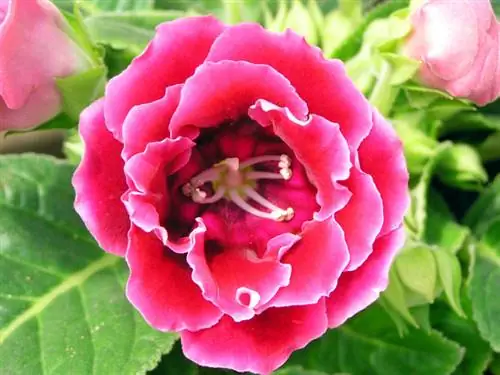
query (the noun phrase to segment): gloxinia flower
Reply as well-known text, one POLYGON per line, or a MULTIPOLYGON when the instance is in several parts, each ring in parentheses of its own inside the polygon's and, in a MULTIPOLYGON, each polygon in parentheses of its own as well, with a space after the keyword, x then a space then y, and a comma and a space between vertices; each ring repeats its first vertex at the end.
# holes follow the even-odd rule
POLYGON ((69 27, 58 9, 49 0, 0 0, 0 132, 9 129, 26 129, 42 123, 50 119, 59 113, 62 105, 60 95, 56 87, 55 78, 69 76, 88 67, 88 63, 84 54, 66 33, 69 27))
POLYGON ((85 145, 84 157, 72 181, 77 193, 75 207, 104 250, 125 257, 131 271, 127 286, 127 297, 151 325, 159 330, 180 332, 184 354, 201 365, 267 374, 284 363, 290 354, 371 304, 386 287, 390 263, 403 241, 402 219, 409 202, 407 190, 408 177, 400 141, 393 130, 348 79, 341 61, 324 59, 319 49, 312 47, 292 31, 276 35, 253 23, 227 27, 212 17, 183 18, 160 26, 146 51, 108 85, 105 97, 82 113, 80 129, 85 145))
POLYGON ((462 0, 458 1, 442 0, 426 0, 412 15, 413 31, 406 46, 407 54, 423 62, 419 73, 422 81, 429 86, 447 91, 450 95, 466 98, 480 105, 493 101, 500 95, 500 24, 497 20, 489 0, 462 0))

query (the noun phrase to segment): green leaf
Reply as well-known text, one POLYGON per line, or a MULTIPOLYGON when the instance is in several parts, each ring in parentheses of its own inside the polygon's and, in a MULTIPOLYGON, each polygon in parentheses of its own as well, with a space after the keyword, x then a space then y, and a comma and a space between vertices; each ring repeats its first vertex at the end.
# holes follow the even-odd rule
POLYGON ((378 19, 384 18, 389 16, 396 11, 407 7, 410 1, 406 0, 403 0, 401 1, 392 1, 384 2, 379 5, 366 14, 363 21, 352 33, 333 53, 331 57, 337 58, 346 61, 352 58, 358 53, 362 46, 365 32, 372 22, 378 19))
POLYGON ((417 245, 412 247, 406 248, 399 254, 395 262, 394 266, 403 285, 412 291, 420 295, 426 299, 428 303, 432 303, 435 297, 436 284, 437 278, 437 268, 435 259, 430 248, 422 245, 417 245))
POLYGON ((464 113, 459 113, 446 121, 444 123, 441 129, 440 136, 442 136, 459 132, 468 132, 491 131, 500 131, 500 115, 490 115, 478 112, 466 112, 464 113))
POLYGON ((292 4, 291 8, 288 12, 285 22, 284 27, 286 28, 290 28, 306 38, 307 41, 311 44, 317 44, 318 40, 318 32, 314 20, 308 10, 302 2, 301 0, 292 0, 292 4))
POLYGON ((500 215, 500 175, 495 178, 488 188, 484 190, 480 196, 465 215, 463 222, 472 229, 474 234, 479 237, 484 234, 493 220, 500 215))
POLYGON ((479 153, 482 160, 487 162, 496 160, 500 159, 500 131, 497 131, 489 136, 483 141, 479 147, 479 153))
POLYGON ((403 374, 420 375, 446 375, 451 373, 461 361, 463 350, 455 343, 447 339, 435 330, 428 334, 423 330, 410 328, 409 333, 401 338, 391 321, 380 306, 374 305, 340 327, 328 332, 321 338, 315 341, 303 350, 294 354, 288 364, 296 364, 308 369, 327 372, 345 372, 356 375, 360 374, 381 375, 399 375, 403 374))
POLYGON ((418 181, 411 191, 410 194, 412 199, 411 202, 410 210, 405 219, 407 224, 418 240, 423 237, 427 223, 427 206, 428 208, 427 199, 428 191, 432 176, 442 154, 451 147, 451 143, 447 142, 443 142, 438 145, 434 155, 427 163, 424 167, 418 181))
POLYGON ((63 106, 63 112, 77 122, 81 112, 91 103, 98 98, 103 95, 106 82, 106 69, 103 65, 102 67, 95 68, 82 73, 64 78, 60 78, 56 79, 56 84, 62 96, 63 106))
POLYGON ((90 236, 72 208, 74 199, 70 181, 73 171, 72 166, 52 158, 32 155, 0 157, 0 361, 3 374, 138 374, 154 368, 162 354, 169 351, 176 339, 175 335, 158 332, 149 327, 124 296, 124 286, 128 272, 125 264, 120 258, 105 254, 90 236))
POLYGON ((500 216, 499 219, 490 226, 491 234, 486 234, 485 241, 479 243, 475 261, 472 267, 472 273, 469 284, 469 296, 472 303, 473 317, 477 324, 482 337, 487 340, 496 352, 500 352, 500 301, 498 297, 498 293, 500 289, 500 241, 499 237, 500 223, 500 216), (495 238, 494 248, 490 242, 495 238))
POLYGON ((100 12, 92 15, 85 20, 86 23, 103 23, 110 22, 120 24, 125 24, 139 28, 150 30, 154 30, 158 25, 164 22, 171 21, 186 15, 185 12, 177 10, 150 10, 146 11, 138 11, 116 12, 100 12))
POLYGON ((405 296, 405 291, 404 289, 398 273, 396 269, 392 268, 389 275, 389 284, 386 290, 382 293, 380 298, 383 304, 386 304, 396 312, 407 322, 416 327, 418 327, 418 323, 416 322, 409 309, 405 296))
POLYGON ((115 21, 110 21, 100 18, 94 18, 92 17, 84 20, 93 41, 97 43, 106 44, 118 49, 124 49, 126 48, 132 50, 135 54, 139 54, 153 38, 155 34, 154 30, 147 29, 135 26, 127 23, 115 21))
POLYGON ((458 316, 464 317, 465 315, 461 305, 460 295, 461 295, 462 274, 460 264, 458 258, 453 254, 452 254, 445 249, 439 249, 432 253, 436 261, 440 285, 443 289, 449 304, 458 316))
POLYGON ((438 141, 430 137, 417 127, 410 124, 404 119, 393 120, 392 122, 395 129, 403 144, 403 148, 407 164, 410 174, 414 175, 418 175, 422 173, 424 168, 431 158, 435 155, 438 145, 438 141))
POLYGON ((390 80, 390 85, 400 85, 411 79, 416 73, 420 66, 420 62, 416 60, 400 55, 393 53, 381 53, 381 57, 385 60, 390 64, 392 68, 392 72, 390 80))
POLYGON ((272 374, 277 375, 349 375, 347 374, 339 374, 341 373, 333 374, 328 374, 323 372, 312 370, 306 370, 303 368, 299 366, 292 366, 294 367, 290 367, 279 370, 272 374))
POLYGON ((457 369, 453 373, 453 375, 480 375, 484 374, 488 365, 492 358, 492 351, 487 342, 482 339, 473 321, 459 317, 443 304, 436 304, 432 306, 431 314, 432 324, 434 328, 442 332, 445 336, 462 345, 465 349, 465 353, 464 358, 457 369))
POLYGON ((423 238, 426 243, 434 245, 447 250, 452 254, 456 254, 463 246, 470 233, 469 229, 457 223, 454 217, 443 198, 434 190, 430 188, 427 198, 427 219, 423 238))

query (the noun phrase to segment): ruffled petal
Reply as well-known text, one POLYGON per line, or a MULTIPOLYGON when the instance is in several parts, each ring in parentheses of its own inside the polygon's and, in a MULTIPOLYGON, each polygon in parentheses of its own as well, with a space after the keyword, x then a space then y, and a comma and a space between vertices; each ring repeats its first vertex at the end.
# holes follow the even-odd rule
POLYGON ((125 173, 129 181, 129 185, 133 187, 124 198, 124 203, 133 223, 146 232, 154 232, 164 245, 179 253, 186 253, 193 245, 188 238, 184 238, 179 241, 171 240, 167 231, 162 224, 167 216, 171 214, 170 197, 167 187, 167 177, 186 165, 191 155, 191 149, 194 145, 192 141, 186 138, 177 138, 149 144, 144 152, 133 156, 125 163, 125 173))
POLYGON ((131 63, 125 71, 110 81, 106 90, 106 98, 105 113, 107 125, 117 139, 122 139, 122 125, 131 108, 137 105, 154 101, 163 97, 167 87, 182 83, 193 74, 196 68, 204 61, 213 42, 225 28, 218 20, 211 16, 183 18, 160 25, 154 38, 145 51, 131 63))
POLYGON ((279 290, 276 296, 266 307, 271 306, 275 307, 303 305, 315 303, 322 297, 328 296, 336 286, 339 278, 349 261, 349 253, 342 229, 332 217, 322 222, 312 221, 304 224, 303 230, 300 235, 301 239, 289 250, 283 255, 282 262, 291 266, 292 270, 292 275, 288 286, 279 290))
POLYGON ((248 108, 259 99, 266 99, 288 108, 297 116, 304 118, 307 114, 307 106, 298 96, 288 80, 269 66, 252 64, 242 61, 223 61, 216 63, 205 63, 199 67, 194 75, 188 79, 182 90, 180 103, 171 121, 170 128, 172 137, 183 135, 197 136, 200 128, 213 127, 230 120, 236 120, 247 114, 248 108))
POLYGON ((208 241, 205 248, 196 247, 187 254, 187 261, 193 269, 193 279, 203 291, 204 297, 213 303, 236 321, 248 320, 254 317, 256 311, 271 299, 281 287, 288 285, 292 268, 288 265, 282 264, 275 258, 259 258, 254 250, 247 248, 214 248, 215 243, 208 241))
POLYGON ((382 291, 387 287, 389 270, 393 260, 398 251, 403 245, 405 237, 404 229, 402 226, 375 240, 373 252, 364 264, 354 271, 343 273, 336 288, 333 292, 327 299, 328 324, 331 329, 341 325, 348 319, 371 304, 376 301, 382 291))
POLYGON ((206 61, 238 60, 247 61, 252 63, 269 65, 285 76, 291 83, 301 98, 307 103, 310 113, 314 113, 340 125, 340 129, 352 147, 356 149, 361 141, 369 132, 371 125, 370 119, 371 115, 368 103, 346 74, 342 62, 335 60, 325 60, 320 49, 308 45, 302 37, 289 30, 282 34, 271 33, 258 24, 242 24, 226 30, 214 43, 206 61))
MULTIPOLYGON (((158 330, 169 331, 191 330, 195 331, 213 326, 221 318, 222 314, 216 307, 203 298, 201 291, 191 278, 191 270, 187 264, 184 255, 179 255, 165 249, 160 241, 152 234, 146 233, 133 225, 130 232, 130 242, 126 257, 130 270, 130 275, 127 285, 126 294, 131 303, 138 309, 149 324, 158 330)), ((196 245, 203 248, 204 232, 200 231, 196 235, 196 245)))
POLYGON ((348 180, 342 183, 353 194, 347 205, 334 216, 344 232, 350 255, 350 261, 347 270, 352 271, 361 265, 368 257, 372 252, 374 242, 380 232, 384 220, 382 199, 373 181, 372 177, 365 173, 361 172, 357 166, 351 167, 351 174, 348 180))
POLYGON ((181 89, 183 85, 178 85, 171 86, 166 89, 165 96, 158 100, 133 107, 128 114, 123 125, 123 136, 124 148, 122 154, 125 160, 136 154, 144 151, 148 144, 161 141, 169 136, 169 126, 170 120, 179 102, 181 89))
POLYGON ((115 140, 105 126, 103 112, 103 100, 99 100, 86 109, 81 115, 79 129, 85 148, 84 154, 81 162, 73 177, 72 182, 76 192, 75 208, 98 243, 105 251, 122 256, 126 253, 127 242, 127 235, 130 225, 129 217, 120 198, 128 189, 123 171, 124 163, 120 156, 122 149, 122 144, 115 140))
POLYGON ((384 223, 380 233, 380 236, 399 227, 410 202, 408 190, 408 181, 409 177, 404 156, 401 142, 392 126, 374 109, 373 116, 373 128, 368 137, 364 140, 359 149, 359 158, 361 170, 372 177, 383 201, 384 223))
POLYGON ((230 317, 223 317, 219 323, 211 328, 195 332, 181 331, 181 340, 184 353, 191 360, 203 366, 230 368, 240 372, 248 371, 260 374, 268 374, 282 365, 289 357, 292 352, 305 346, 313 340, 321 336, 326 330, 326 320, 324 299, 313 305, 274 309, 270 309, 250 320, 238 323, 234 322, 230 317))
POLYGON ((249 109, 249 116, 263 126, 273 126, 274 133, 282 139, 292 150, 297 158, 304 167, 311 183, 317 188, 316 202, 320 205, 320 210, 314 216, 316 220, 322 221, 344 207, 347 203, 351 195, 349 191, 337 182, 348 178, 351 165, 349 147, 337 124, 331 122, 319 116, 313 115, 306 121, 299 121, 287 108, 281 108, 264 100, 260 100, 249 109))

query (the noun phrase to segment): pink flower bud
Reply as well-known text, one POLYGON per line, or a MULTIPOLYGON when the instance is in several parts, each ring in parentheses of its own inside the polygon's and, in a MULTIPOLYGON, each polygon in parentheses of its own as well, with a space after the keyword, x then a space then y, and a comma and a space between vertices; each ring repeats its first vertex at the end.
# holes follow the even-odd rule
POLYGON ((61 110, 61 98, 55 83, 55 78, 66 77, 84 69, 87 65, 83 51, 70 39, 66 32, 69 27, 62 15, 54 5, 47 0, 0 0, 0 131, 11 129, 26 129, 40 124, 54 117, 61 110))
POLYGON ((426 84, 432 87, 444 90, 454 96, 468 99, 478 104, 483 105, 496 99, 500 94, 500 27, 489 1, 485 0, 462 0, 458 1, 442 0, 428 0, 412 14, 412 21, 414 28, 406 47, 408 54, 423 62, 420 72, 420 79, 426 84))

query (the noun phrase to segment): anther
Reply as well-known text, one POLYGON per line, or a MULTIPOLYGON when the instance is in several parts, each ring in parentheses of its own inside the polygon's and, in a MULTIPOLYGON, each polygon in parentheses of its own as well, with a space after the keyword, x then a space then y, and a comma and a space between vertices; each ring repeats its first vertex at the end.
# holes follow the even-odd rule
POLYGON ((284 168, 280 170, 280 175, 282 176, 284 180, 290 180, 292 176, 292 172, 291 169, 287 168, 284 168))

